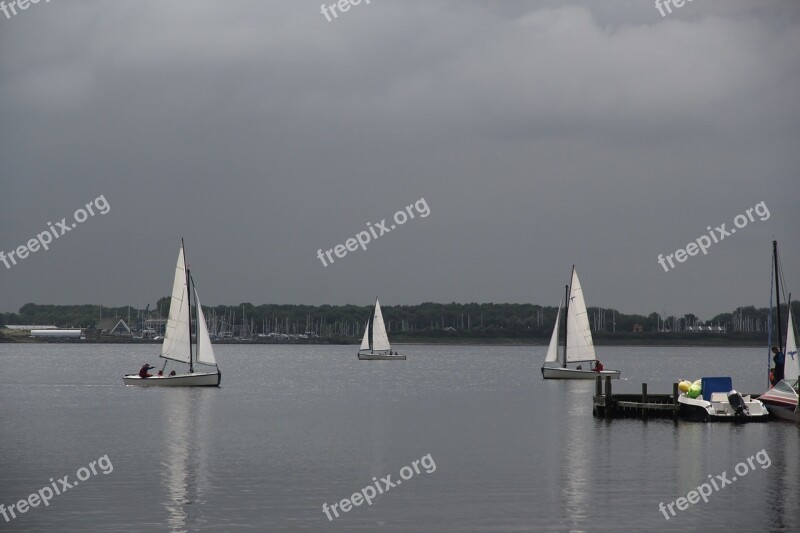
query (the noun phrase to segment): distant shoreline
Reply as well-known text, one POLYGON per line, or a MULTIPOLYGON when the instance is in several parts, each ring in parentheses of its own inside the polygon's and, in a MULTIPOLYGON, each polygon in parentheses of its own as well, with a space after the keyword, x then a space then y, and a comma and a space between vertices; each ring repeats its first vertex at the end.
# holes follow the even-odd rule
MULTIPOLYGON (((595 346, 627 346, 660 347, 742 347, 752 348, 766 347, 766 342, 748 339, 709 338, 697 339, 676 339, 672 340, 661 338, 648 341, 640 338, 624 339, 600 339, 595 340, 595 346)), ((548 342, 539 342, 535 340, 519 338, 490 338, 484 339, 466 338, 460 339, 452 338, 446 339, 426 338, 392 342, 396 346, 434 345, 451 346, 517 346, 538 347, 547 346, 548 342)), ((163 341, 123 338, 92 338, 80 340, 76 339, 37 339, 19 336, 0 337, 0 343, 17 344, 127 344, 160 345, 163 341)), ((213 345, 336 345, 358 347, 358 342, 330 340, 295 340, 287 342, 260 340, 235 340, 213 341, 213 345)))

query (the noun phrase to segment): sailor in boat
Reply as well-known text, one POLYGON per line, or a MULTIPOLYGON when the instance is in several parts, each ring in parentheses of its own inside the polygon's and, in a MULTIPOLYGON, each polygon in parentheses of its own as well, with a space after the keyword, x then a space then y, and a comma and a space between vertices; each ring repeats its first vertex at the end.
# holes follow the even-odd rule
POLYGON ((139 377, 143 379, 146 378, 152 377, 153 376, 147 372, 150 371, 148 370, 156 368, 154 366, 150 366, 149 363, 145 363, 142 367, 139 372, 139 377))
POLYGON ((174 370, 172 370, 169 375, 171 378, 171 376, 175 376, 176 375, 176 371, 174 370))
POLYGON ((772 351, 774 355, 773 358, 775 365, 773 373, 773 379, 772 384, 774 385, 784 379, 784 372, 785 356, 776 346, 772 346, 772 351))
POLYGON ((601 360, 596 360, 595 363, 595 365, 593 369, 596 372, 602 372, 604 368, 604 367, 600 361, 601 360))

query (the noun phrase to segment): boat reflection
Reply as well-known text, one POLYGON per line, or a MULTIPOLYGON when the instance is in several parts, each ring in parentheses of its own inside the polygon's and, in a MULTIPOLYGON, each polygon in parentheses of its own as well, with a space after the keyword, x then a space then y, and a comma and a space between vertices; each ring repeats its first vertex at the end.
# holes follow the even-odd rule
POLYGON ((202 521, 201 510, 208 487, 208 440, 210 423, 207 416, 209 396, 216 391, 208 389, 181 389, 175 388, 165 390, 165 400, 167 404, 164 417, 164 441, 166 448, 162 464, 162 484, 164 488, 165 498, 163 504, 167 513, 167 522, 171 532, 187 532, 202 521))
MULTIPOLYGON (((579 528, 584 525, 588 515, 591 484, 588 476, 591 471, 589 467, 590 456, 593 439, 589 433, 586 425, 573 423, 565 425, 563 443, 564 451, 561 478, 561 500, 564 506, 563 516, 571 528, 579 528)), ((564 397, 562 405, 565 406, 567 419, 576 420, 585 415, 585 399, 587 394, 591 394, 595 383, 589 381, 566 381, 558 384, 565 385, 561 391, 564 397)))

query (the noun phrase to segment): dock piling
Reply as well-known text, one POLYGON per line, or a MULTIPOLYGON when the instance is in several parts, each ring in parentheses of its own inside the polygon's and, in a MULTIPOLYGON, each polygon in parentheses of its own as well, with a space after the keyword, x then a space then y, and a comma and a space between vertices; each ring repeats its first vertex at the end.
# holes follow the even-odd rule
POLYGON ((641 394, 613 394, 610 376, 605 377, 605 386, 603 386, 602 379, 599 375, 595 383, 595 393, 593 401, 593 412, 594 416, 610 419, 617 417, 634 417, 646 420, 650 418, 672 418, 677 420, 679 408, 677 400, 679 394, 677 383, 673 383, 672 394, 652 394, 648 392, 648 387, 647 383, 642 383, 641 394))
POLYGON ((642 404, 641 415, 644 420, 647 420, 648 416, 648 411, 647 406, 648 402, 647 387, 647 383, 642 383, 642 404))
POLYGON ((678 400, 679 394, 678 384, 676 381, 673 385, 673 391, 672 396, 674 408, 673 413, 673 420, 678 420, 679 406, 678 400))

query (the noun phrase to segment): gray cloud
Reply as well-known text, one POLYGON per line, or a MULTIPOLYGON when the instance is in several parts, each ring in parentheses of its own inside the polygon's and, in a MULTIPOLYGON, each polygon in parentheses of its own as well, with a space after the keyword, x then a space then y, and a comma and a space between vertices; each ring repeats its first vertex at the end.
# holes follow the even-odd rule
POLYGON ((705 316, 745 303, 767 305, 770 240, 781 241, 788 283, 800 280, 796 206, 798 159, 799 6, 790 0, 754 7, 750 2, 695 1, 662 18, 651 2, 536 2, 372 1, 328 24, 315 2, 62 2, 36 5, 7 21, 0 14, 0 225, 0 250, 9 251, 102 193, 113 208, 10 270, 0 266, 1 309, 16 310, 23 302, 145 304, 167 293, 178 241, 183 235, 205 302, 367 303, 378 293, 386 304, 427 301, 505 301, 556 304, 573 262, 578 266, 589 305, 614 306, 628 312, 697 312, 705 316), (324 269, 315 254, 424 196, 432 215, 407 225, 324 269), (659 253, 670 253, 763 199, 773 214, 666 274, 655 260, 659 253))

